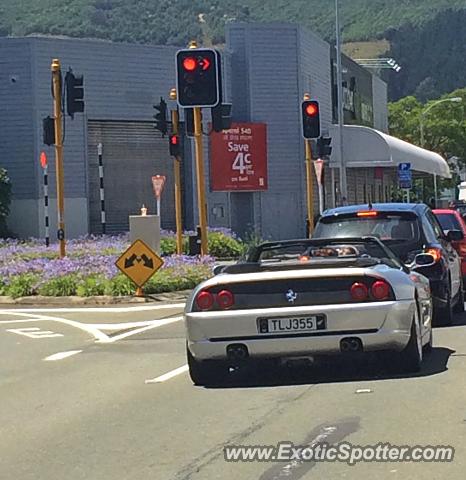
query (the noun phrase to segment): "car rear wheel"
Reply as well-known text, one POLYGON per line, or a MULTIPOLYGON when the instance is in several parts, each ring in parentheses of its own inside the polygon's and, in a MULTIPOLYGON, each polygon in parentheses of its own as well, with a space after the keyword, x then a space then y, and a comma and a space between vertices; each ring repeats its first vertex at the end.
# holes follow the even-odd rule
POLYGON ((420 370, 423 358, 423 353, 421 336, 418 313, 416 308, 411 327, 411 332, 408 344, 401 353, 399 358, 401 371, 413 373, 420 370))
POLYGON ((448 295, 446 304, 440 311, 438 315, 437 322, 439 325, 444 326, 449 326, 452 324, 453 318, 453 311, 451 295, 451 291, 448 291, 448 295))
POLYGON ((194 358, 187 346, 187 359, 190 377, 194 384, 200 386, 213 386, 221 382, 225 377, 227 372, 227 368, 225 363, 219 360, 207 360, 201 361, 194 358))
POLYGON ((457 302, 453 310, 456 313, 462 313, 465 311, 465 307, 464 302, 465 302, 463 286, 463 282, 461 282, 460 290, 458 295, 457 302))

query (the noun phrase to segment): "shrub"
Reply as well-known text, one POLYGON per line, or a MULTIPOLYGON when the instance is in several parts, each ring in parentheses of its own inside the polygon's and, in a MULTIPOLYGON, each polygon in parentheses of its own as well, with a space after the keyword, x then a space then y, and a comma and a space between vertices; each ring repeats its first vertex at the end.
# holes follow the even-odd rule
POLYGON ((35 291, 35 287, 37 283, 37 276, 32 274, 23 274, 11 278, 9 284, 5 288, 5 294, 15 298, 34 295, 35 291))
POLYGON ((242 244, 236 239, 229 236, 222 232, 209 232, 208 238, 209 250, 209 254, 214 257, 221 258, 237 258, 242 254, 243 250, 242 244))
POLYGON ((176 242, 175 238, 171 237, 162 237, 160 241, 160 246, 161 254, 164 255, 171 255, 175 253, 176 251, 176 242))
POLYGON ((86 297, 104 295, 106 291, 109 287, 109 281, 102 277, 96 276, 94 277, 93 276, 82 279, 78 285, 76 292, 78 296, 86 297))
POLYGON ((119 274, 111 279, 106 286, 105 290, 105 294, 115 296, 125 296, 134 294, 135 289, 134 285, 127 277, 122 274, 119 274))
POLYGON ((8 232, 7 225, 6 221, 9 214, 10 209, 11 197, 11 183, 9 178, 5 169, 0 168, 0 237, 4 238, 8 236, 8 232))
POLYGON ((39 286, 38 291, 39 295, 50 296, 71 296, 76 295, 77 291, 78 283, 78 278, 74 275, 66 275, 64 276, 58 277, 48 280, 39 286))

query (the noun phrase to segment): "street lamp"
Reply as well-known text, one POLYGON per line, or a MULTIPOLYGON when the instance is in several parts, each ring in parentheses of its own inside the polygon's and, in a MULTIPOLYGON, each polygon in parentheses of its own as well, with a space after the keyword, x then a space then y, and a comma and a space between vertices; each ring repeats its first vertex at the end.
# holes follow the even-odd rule
MULTIPOLYGON (((425 144, 424 127, 424 122, 426 114, 434 107, 439 104, 448 102, 451 103, 460 103, 464 100, 460 97, 454 97, 448 98, 438 100, 432 103, 421 112, 420 119, 420 140, 421 146, 423 149, 425 144)), ((435 172, 434 175, 434 206, 436 206, 437 198, 437 177, 435 172)))
MULTIPOLYGON (((336 42, 335 49, 336 47, 337 79, 337 94, 338 116, 339 151, 340 181, 340 188, 342 204, 345 205, 348 199, 347 184, 347 174, 344 153, 344 135, 343 131, 344 127, 344 118, 343 95, 342 65, 341 56, 342 58, 341 45, 341 32, 339 12, 339 0, 335 0, 335 12, 336 34, 336 42)), ((334 184, 333 177, 332 178, 332 184, 334 184)))

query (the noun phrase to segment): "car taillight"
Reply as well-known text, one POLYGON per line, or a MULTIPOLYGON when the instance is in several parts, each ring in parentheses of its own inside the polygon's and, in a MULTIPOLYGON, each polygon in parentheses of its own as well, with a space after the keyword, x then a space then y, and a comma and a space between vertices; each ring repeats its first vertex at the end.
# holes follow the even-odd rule
POLYGON ((366 285, 362 283, 356 282, 351 287, 350 291, 352 299, 356 301, 363 301, 368 299, 368 295, 369 295, 368 289, 366 285))
POLYGON ((196 299, 196 303, 200 310, 207 310, 211 309, 214 303, 214 297, 210 292, 206 291, 202 291, 197 295, 196 299))
POLYGON ((384 300, 390 297, 390 287, 387 282, 380 280, 378 280, 372 285, 371 290, 372 296, 377 300, 384 300))
POLYGON ((217 295, 217 303, 221 309, 227 309, 233 306, 234 304, 234 296, 230 291, 226 290, 221 290, 217 295))
POLYGON ((439 262, 440 261, 442 257, 442 253, 441 249, 435 247, 431 247, 426 249, 425 253, 429 254, 433 256, 435 262, 439 262))
POLYGON ((458 252, 462 258, 466 256, 466 242, 459 242, 458 248, 458 252))

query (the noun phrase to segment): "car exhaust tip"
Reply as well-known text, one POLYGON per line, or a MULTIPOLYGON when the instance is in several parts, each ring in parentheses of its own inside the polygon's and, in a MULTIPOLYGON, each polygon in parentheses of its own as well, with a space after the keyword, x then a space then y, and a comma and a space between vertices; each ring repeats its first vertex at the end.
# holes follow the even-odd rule
POLYGON ((362 342, 359 338, 353 337, 348 337, 350 338, 345 338, 340 341, 340 348, 341 352, 359 352, 363 351, 363 347, 362 342))
POLYGON ((232 345, 228 345, 226 350, 227 352, 227 357, 232 360, 244 360, 248 358, 249 357, 249 353, 247 348, 246 345, 242 344, 230 344, 232 345))

